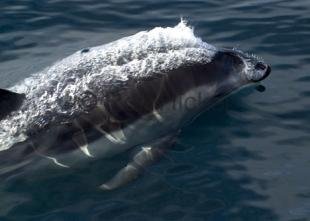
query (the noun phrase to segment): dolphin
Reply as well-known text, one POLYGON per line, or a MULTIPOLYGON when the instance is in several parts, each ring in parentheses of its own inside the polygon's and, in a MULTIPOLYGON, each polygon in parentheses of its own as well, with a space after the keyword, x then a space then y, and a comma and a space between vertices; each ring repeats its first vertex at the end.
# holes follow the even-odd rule
POLYGON ((201 40, 185 22, 181 21, 176 27, 158 27, 148 31, 143 31, 102 46, 83 49, 22 81, 11 88, 0 90, 0 176, 19 170, 49 166, 69 169, 88 161, 107 158, 131 149, 139 149, 128 164, 100 186, 103 190, 111 190, 122 186, 138 177, 144 168, 160 158, 175 140, 174 138, 179 131, 201 113, 231 93, 249 84, 262 81, 270 74, 271 68, 259 58, 236 49, 218 48, 201 40))

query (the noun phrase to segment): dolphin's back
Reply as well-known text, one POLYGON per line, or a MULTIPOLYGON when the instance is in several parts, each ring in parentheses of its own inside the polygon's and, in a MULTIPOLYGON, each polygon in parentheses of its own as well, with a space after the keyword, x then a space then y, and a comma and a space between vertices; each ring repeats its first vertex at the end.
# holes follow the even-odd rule
MULTIPOLYGON (((121 39, 106 45, 82 50, 58 62, 52 66, 26 79, 10 89, 18 93, 25 94, 26 98, 21 108, 5 117, 0 123, 0 150, 7 149, 15 143, 27 139, 28 134, 32 134, 45 129, 52 125, 65 124, 82 115, 87 115, 92 108, 98 104, 106 107, 108 113, 115 118, 123 121, 130 122, 151 110, 154 101, 149 97, 154 97, 154 93, 158 93, 163 77, 159 75, 179 68, 187 64, 206 63, 211 60, 216 51, 214 47, 204 42, 193 34, 193 30, 183 22, 173 28, 156 28, 147 32, 141 32, 135 35, 121 39), (113 102, 116 96, 121 96, 118 102, 113 102), (141 97, 141 93, 147 98, 141 97)), ((171 96, 167 98, 161 96, 156 105, 166 103, 162 99, 171 100, 171 96)))

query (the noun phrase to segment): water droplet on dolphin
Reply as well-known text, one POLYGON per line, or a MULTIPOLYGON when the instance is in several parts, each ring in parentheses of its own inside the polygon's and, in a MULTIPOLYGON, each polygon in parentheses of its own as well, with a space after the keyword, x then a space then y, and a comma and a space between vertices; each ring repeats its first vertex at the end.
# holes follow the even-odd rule
POLYGON ((262 85, 259 85, 255 87, 256 90, 260 92, 264 92, 266 89, 266 87, 262 85))

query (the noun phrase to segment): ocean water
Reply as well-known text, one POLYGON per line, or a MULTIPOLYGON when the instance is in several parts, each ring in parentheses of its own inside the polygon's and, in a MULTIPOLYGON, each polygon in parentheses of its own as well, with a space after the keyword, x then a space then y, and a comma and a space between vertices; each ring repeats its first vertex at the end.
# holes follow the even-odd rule
MULTIPOLYGON (((227 0, 218 1, 196 0, 192 1, 180 0, 163 1, 97 0, 0 0, 0 88, 6 88, 82 48, 99 45, 145 30, 160 26, 175 26, 183 16, 195 29, 195 33, 205 41, 220 47, 236 47, 264 58, 272 67, 272 73, 263 83, 267 90, 259 93, 253 86, 236 93, 203 114, 184 129, 178 138, 179 144, 158 163, 151 167, 141 178, 125 187, 111 192, 100 191, 97 186, 111 170, 119 167, 126 162, 126 157, 121 154, 102 163, 98 162, 89 168, 81 168, 72 172, 64 171, 59 174, 52 173, 48 176, 36 175, 36 180, 29 176, 14 176, 10 179, 0 183, 0 221, 31 220, 61 221, 134 220, 161 220, 256 221, 279 220, 302 221, 310 220, 310 179, 309 175, 310 161, 310 114, 310 2, 299 0, 292 1, 276 0, 245 1, 227 0)), ((40 171, 46 175, 51 171, 40 171)))

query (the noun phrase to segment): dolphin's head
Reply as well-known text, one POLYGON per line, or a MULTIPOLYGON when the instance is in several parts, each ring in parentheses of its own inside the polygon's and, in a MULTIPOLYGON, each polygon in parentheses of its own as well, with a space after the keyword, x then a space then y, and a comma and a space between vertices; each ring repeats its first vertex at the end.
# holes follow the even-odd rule
POLYGON ((203 78, 207 78, 208 82, 213 82, 217 89, 215 95, 218 97, 224 96, 237 89, 245 85, 262 81, 264 79, 270 74, 271 70, 270 66, 265 63, 260 59, 252 55, 247 54, 235 49, 219 49, 214 55, 211 62, 206 64, 203 68, 207 71, 203 71, 208 74, 203 78))
POLYGON ((271 67, 265 63, 259 58, 253 55, 249 55, 240 51, 236 49, 222 49, 217 52, 214 57, 213 61, 216 65, 216 66, 220 67, 222 73, 229 76, 229 78, 236 82, 239 82, 239 84, 243 85, 251 83, 259 82, 268 77, 271 71, 271 67))
POLYGON ((271 71, 271 67, 267 64, 260 58, 254 55, 250 55, 242 52, 238 50, 234 49, 233 54, 241 59, 243 63, 243 70, 241 73, 246 79, 247 83, 252 83, 259 82, 263 80, 267 77, 268 77, 271 71))

